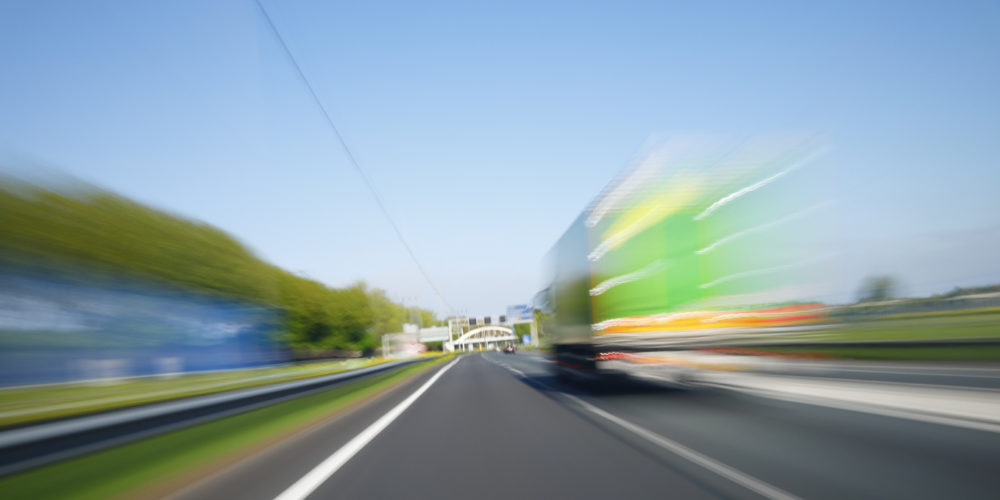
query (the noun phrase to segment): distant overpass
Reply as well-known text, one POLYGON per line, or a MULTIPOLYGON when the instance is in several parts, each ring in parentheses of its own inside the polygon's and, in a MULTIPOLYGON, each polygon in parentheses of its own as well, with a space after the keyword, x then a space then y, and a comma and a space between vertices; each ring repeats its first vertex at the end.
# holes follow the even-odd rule
POLYGON ((492 349, 502 344, 517 342, 518 339, 511 327, 499 325, 485 325, 473 329, 463 334, 454 340, 446 343, 446 349, 450 351, 457 350, 484 349, 492 349))
POLYGON ((403 355, 414 354, 424 347, 420 345, 430 342, 442 342, 445 351, 489 350, 508 344, 521 342, 519 335, 515 333, 514 326, 520 324, 529 324, 530 342, 534 345, 538 346, 538 329, 530 307, 525 305, 508 307, 507 315, 499 315, 499 323, 491 324, 491 317, 475 318, 456 316, 448 318, 448 326, 442 326, 422 328, 415 324, 403 324, 403 332, 383 335, 382 339, 383 351, 386 355, 403 355))

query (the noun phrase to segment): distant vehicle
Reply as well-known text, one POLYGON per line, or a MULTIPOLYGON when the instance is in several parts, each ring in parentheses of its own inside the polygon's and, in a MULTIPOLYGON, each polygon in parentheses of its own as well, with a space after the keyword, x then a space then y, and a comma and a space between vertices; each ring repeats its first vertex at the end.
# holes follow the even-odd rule
POLYGON ((511 345, 508 345, 504 346, 503 351, 506 354, 514 354, 515 352, 515 347, 511 345))

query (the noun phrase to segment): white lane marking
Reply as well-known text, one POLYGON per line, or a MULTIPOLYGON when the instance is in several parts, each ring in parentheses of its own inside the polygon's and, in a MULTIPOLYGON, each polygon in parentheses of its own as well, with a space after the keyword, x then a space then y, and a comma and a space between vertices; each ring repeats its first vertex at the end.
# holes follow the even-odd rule
POLYGON ((485 359, 493 364, 500 366, 522 377, 526 377, 525 372, 511 366, 505 362, 500 362, 484 356, 484 360, 485 359))
POLYGON ((334 474, 346 463, 398 417, 438 380, 441 376, 457 363, 461 358, 454 360, 440 370, 412 394, 360 433, 291 486, 275 498, 275 500, 303 500, 334 474))
POLYGON ((709 382, 702 385, 749 394, 755 396, 791 402, 883 416, 970 429, 995 433, 1000 433, 1000 424, 927 413, 922 413, 847 401, 841 401, 815 396, 796 394, 787 394, 774 391, 734 386, 722 383, 709 382))
POLYGON ((694 382, 758 396, 829 407, 994 432, 1000 432, 1000 391, 988 388, 971 388, 942 385, 922 384, 757 373, 704 372, 695 377, 694 382))
POLYGON ((800 500, 800 498, 765 482, 753 477, 669 439, 607 412, 577 397, 557 390, 546 384, 536 381, 531 382, 554 392, 561 392, 563 396, 571 400, 582 408, 615 424, 677 455, 717 474, 741 486, 772 500, 800 500))
POLYGON ((731 481, 759 494, 767 498, 775 500, 795 500, 799 498, 778 488, 744 473, 653 432, 607 412, 572 395, 563 394, 588 411, 622 427, 645 439, 666 449, 731 481))

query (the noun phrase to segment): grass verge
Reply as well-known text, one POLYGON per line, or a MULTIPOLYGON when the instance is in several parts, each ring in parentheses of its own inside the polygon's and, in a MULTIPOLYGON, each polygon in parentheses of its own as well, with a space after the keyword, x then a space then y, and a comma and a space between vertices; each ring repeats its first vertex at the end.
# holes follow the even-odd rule
POLYGON ((325 419, 338 410, 389 388, 413 375, 437 365, 452 356, 443 356, 437 360, 404 367, 309 395, 219 420, 172 432, 6 477, 0 479, 0 496, 7 499, 69 498, 84 499, 142 497, 141 491, 155 491, 158 484, 167 484, 180 478, 195 475, 199 469, 209 469, 216 464, 259 447, 278 437, 307 427, 325 419))
POLYGON ((860 348, 828 348, 766 347, 767 351, 786 354, 821 355, 824 357, 865 360, 900 360, 923 361, 974 361, 993 362, 1000 361, 1000 346, 987 345, 989 346, 909 346, 903 347, 883 346, 876 346, 860 348))
POLYGON ((1000 312, 990 309, 982 310, 909 314, 867 319, 852 319, 834 323, 832 328, 801 334, 792 334, 782 337, 790 340, 817 341, 857 341, 878 340, 882 341, 905 340, 1000 339, 1000 312))
POLYGON ((6 389, 0 391, 0 426, 23 424, 43 420, 77 415, 169 400, 267 385, 326 375, 380 364, 392 360, 378 359, 358 359, 294 364, 239 370, 231 370, 218 372, 184 374, 168 378, 146 377, 120 380, 101 383, 74 383, 6 389))

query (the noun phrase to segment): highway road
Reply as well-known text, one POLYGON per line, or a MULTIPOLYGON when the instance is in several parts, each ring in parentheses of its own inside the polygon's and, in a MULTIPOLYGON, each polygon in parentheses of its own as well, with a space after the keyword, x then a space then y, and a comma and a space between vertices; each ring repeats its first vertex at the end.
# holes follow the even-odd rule
MULTIPOLYGON (((351 410, 175 493, 177 499, 410 498, 875 498, 995 498, 1000 488, 1000 432, 786 401, 719 388, 673 389, 650 385, 629 385, 595 393, 560 384, 551 375, 547 360, 540 355, 489 353, 463 356, 445 367, 435 367, 365 405, 351 410)), ((920 382, 932 384, 931 376, 924 376, 920 382)))

